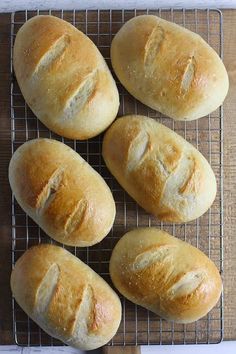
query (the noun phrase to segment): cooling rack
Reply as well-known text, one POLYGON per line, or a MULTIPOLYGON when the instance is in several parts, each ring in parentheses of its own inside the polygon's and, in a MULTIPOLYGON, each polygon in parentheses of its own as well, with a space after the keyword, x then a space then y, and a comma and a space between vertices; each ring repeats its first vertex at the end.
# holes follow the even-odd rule
MULTIPOLYGON (((119 116, 132 113, 143 114, 159 121, 177 132, 198 148, 209 161, 216 175, 218 190, 216 199, 211 209, 197 220, 186 224, 178 225, 160 222, 140 208, 119 185, 106 168, 101 155, 102 135, 87 141, 74 141, 63 138, 48 130, 34 115, 25 102, 15 79, 12 64, 12 51, 16 33, 25 21, 38 14, 51 14, 66 20, 88 35, 97 46, 106 60, 111 70, 110 55, 110 42, 123 23, 135 16, 143 14, 153 14, 174 22, 200 34, 215 50, 222 58, 223 52, 222 13, 215 9, 176 9, 141 10, 118 10, 26 11, 12 13, 11 22, 11 137, 12 153, 27 140, 39 137, 45 137, 60 140, 75 150, 102 175, 111 189, 116 203, 117 213, 114 225, 109 235, 99 244, 89 248, 64 247, 80 258, 111 284, 108 269, 111 252, 119 238, 127 231, 138 226, 157 226, 181 239, 186 241, 199 248, 213 260, 221 273, 223 272, 223 106, 204 118, 191 122, 176 122, 150 109, 134 99, 117 80, 120 97, 120 103, 119 116)), ((128 301, 121 297, 123 311, 121 324, 117 333, 109 345, 179 344, 208 343, 217 343, 223 339, 223 294, 218 303, 209 314, 195 323, 185 325, 164 321, 152 313, 128 301)), ((42 242, 55 243, 24 213, 12 195, 12 267, 25 250, 32 246, 42 242)), ((60 341, 52 338, 43 331, 30 319, 26 315, 12 298, 13 312, 13 330, 15 341, 18 345, 30 346, 61 345, 60 341)))

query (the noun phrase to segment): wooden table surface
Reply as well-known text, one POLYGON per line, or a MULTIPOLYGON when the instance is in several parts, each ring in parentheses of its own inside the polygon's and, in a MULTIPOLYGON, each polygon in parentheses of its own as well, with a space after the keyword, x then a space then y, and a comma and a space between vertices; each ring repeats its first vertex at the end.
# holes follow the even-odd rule
MULTIPOLYGON (((225 340, 236 339, 236 277, 234 272, 236 267, 236 10, 223 10, 224 28, 224 61, 230 77, 230 90, 224 105, 224 174, 225 178, 224 183, 224 205, 225 209, 224 234, 224 294, 225 340)), ((0 14, 0 231, 1 242, 0 251, 0 344, 13 344, 12 327, 11 295, 9 285, 9 280, 11 268, 11 209, 10 190, 7 177, 8 165, 11 155, 10 132, 10 97, 9 93, 10 87, 10 14, 0 14)))

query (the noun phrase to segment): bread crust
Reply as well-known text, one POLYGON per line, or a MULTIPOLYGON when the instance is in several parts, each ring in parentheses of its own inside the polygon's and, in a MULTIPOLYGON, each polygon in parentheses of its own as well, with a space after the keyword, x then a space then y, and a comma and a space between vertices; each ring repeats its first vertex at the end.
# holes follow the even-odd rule
POLYGON ((124 24, 113 39, 111 47, 111 57, 113 69, 123 85, 133 96, 146 105, 176 120, 193 120, 204 116, 216 110, 222 103, 228 91, 229 83, 227 73, 223 63, 217 54, 199 35, 173 23, 152 15, 141 15, 133 18, 124 24))
POLYGON ((88 37, 66 21, 53 16, 38 15, 32 18, 25 23, 17 33, 14 45, 13 58, 14 69, 19 86, 27 103, 36 116, 50 129, 60 135, 72 139, 78 139, 83 140, 96 136, 107 128, 115 118, 119 107, 119 97, 116 85, 104 59, 98 49, 88 37))
POLYGON ((103 157, 108 168, 122 186, 137 202, 141 206, 148 212, 153 214, 161 220, 180 223, 193 220, 205 213, 212 204, 216 195, 216 180, 213 172, 209 164, 200 152, 184 139, 175 132, 154 120, 147 117, 135 115, 131 115, 117 119, 105 134, 103 142, 103 157))
POLYGON ((69 345, 84 350, 89 350, 97 348, 107 343, 115 334, 119 326, 121 318, 121 306, 119 298, 106 282, 88 266, 64 249, 54 245, 44 244, 33 247, 26 251, 18 260, 11 275, 11 288, 14 296, 17 302, 28 315, 45 331, 50 335, 59 339, 69 345))
POLYGON ((46 233, 54 239, 67 245, 84 247, 92 245, 101 241, 109 232, 113 224, 116 211, 114 199, 109 188, 101 176, 78 154, 72 149, 59 141, 41 138, 28 141, 19 147, 13 155, 9 167, 9 179, 11 187, 17 201, 22 208, 46 233))
POLYGON ((180 240, 157 228, 152 227, 150 228, 141 228, 135 229, 125 234, 118 242, 113 250, 110 262, 110 275, 115 286, 119 291, 123 295, 131 301, 152 311, 165 319, 181 323, 188 323, 193 322, 206 315, 216 304, 220 296, 222 289, 222 282, 218 270, 214 264, 206 255, 196 248, 187 243, 180 240))

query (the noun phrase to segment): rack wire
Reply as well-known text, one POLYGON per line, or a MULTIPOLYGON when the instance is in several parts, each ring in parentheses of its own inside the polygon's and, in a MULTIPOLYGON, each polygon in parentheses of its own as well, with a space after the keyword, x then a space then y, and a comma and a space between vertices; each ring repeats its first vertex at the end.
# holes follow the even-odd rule
MULTIPOLYGON (((20 91, 14 76, 12 61, 13 46, 16 33, 25 21, 38 14, 50 14, 67 20, 90 37, 92 41, 96 44, 112 70, 110 60, 110 43, 116 33, 126 21, 135 16, 143 14, 153 14, 177 23, 201 35, 216 51, 222 58, 223 52, 222 13, 215 9, 175 9, 171 8, 152 10, 120 10, 26 11, 13 13, 11 19, 11 133, 12 153, 27 140, 39 137, 48 137, 62 141, 75 150, 101 174, 111 189, 116 203, 117 213, 114 225, 109 235, 99 244, 89 248, 65 247, 97 272, 112 285, 109 277, 108 268, 111 252, 116 243, 125 232, 137 226, 157 226, 199 248, 213 260, 222 275, 223 272, 223 106, 204 118, 191 122, 175 122, 167 117, 150 109, 134 99, 117 80, 121 103, 118 116, 131 113, 143 114, 157 120, 176 131, 199 149, 211 164, 216 176, 218 189, 217 197, 211 209, 197 220, 186 224, 178 225, 160 222, 140 208, 119 185, 106 168, 101 155, 102 135, 87 141, 75 141, 60 137, 47 129, 34 115, 27 105, 20 91)), ((216 343, 223 339, 223 294, 218 303, 208 315, 194 323, 186 325, 167 322, 150 312, 128 301, 121 297, 123 308, 123 316, 119 330, 108 345, 173 344, 216 343)), ((33 245, 43 242, 56 243, 47 236, 22 210, 12 195, 12 267, 23 252, 33 245)), ((13 298, 13 330, 15 341, 18 345, 31 346, 60 345, 61 342, 49 336, 44 332, 22 311, 13 298)))

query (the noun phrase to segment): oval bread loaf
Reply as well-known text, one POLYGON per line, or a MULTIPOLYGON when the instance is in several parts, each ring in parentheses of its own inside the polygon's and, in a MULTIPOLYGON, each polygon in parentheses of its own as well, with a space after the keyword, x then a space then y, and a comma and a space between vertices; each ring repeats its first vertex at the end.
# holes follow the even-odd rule
POLYGON ((25 143, 18 148, 12 157, 9 167, 9 179, 11 187, 17 201, 24 211, 50 236, 54 239, 65 244, 73 246, 90 246, 102 240, 109 232, 113 224, 115 216, 115 205, 113 197, 109 188, 103 179, 82 157, 69 147, 62 143, 54 140, 46 139, 35 139, 25 143))
POLYGON ((11 286, 12 292, 17 302, 27 314, 30 317, 47 333, 71 346, 85 350, 95 349, 107 343, 115 334, 119 326, 121 318, 121 306, 119 298, 106 282, 88 266, 64 249, 55 245, 43 244, 31 248, 24 253, 17 262, 11 276, 11 286))
POLYGON ((143 15, 131 19, 123 25, 112 41, 111 54, 112 66, 118 78, 128 91, 137 99, 148 106, 176 120, 193 120, 209 114, 221 105, 227 93, 229 84, 226 70, 223 63, 215 51, 198 35, 180 26, 152 15, 143 15))
POLYGON ((97 135, 106 129, 116 117, 119 105, 119 96, 115 82, 100 52, 89 38, 69 23, 53 16, 41 16, 34 17, 26 22, 17 33, 14 45, 13 64, 17 80, 23 95, 27 103, 36 116, 50 129, 58 134, 71 139, 87 139, 97 135))
POLYGON ((163 221, 178 222, 186 222, 197 218, 207 211, 215 199, 216 191, 216 182, 214 174, 210 166, 207 161, 200 152, 184 139, 173 131, 152 119, 146 117, 133 115, 117 119, 105 134, 103 145, 103 157, 108 168, 122 186, 146 211, 151 213, 163 221))
POLYGON ((220 296, 222 289, 222 285, 221 278, 217 269, 213 262, 199 250, 191 245, 176 238, 161 230, 154 228, 139 228, 131 231, 125 234, 118 242, 113 250, 110 262, 110 275, 115 286, 119 291, 122 294, 131 301, 152 311, 165 319, 183 323, 193 322, 207 314, 217 302, 220 296))

